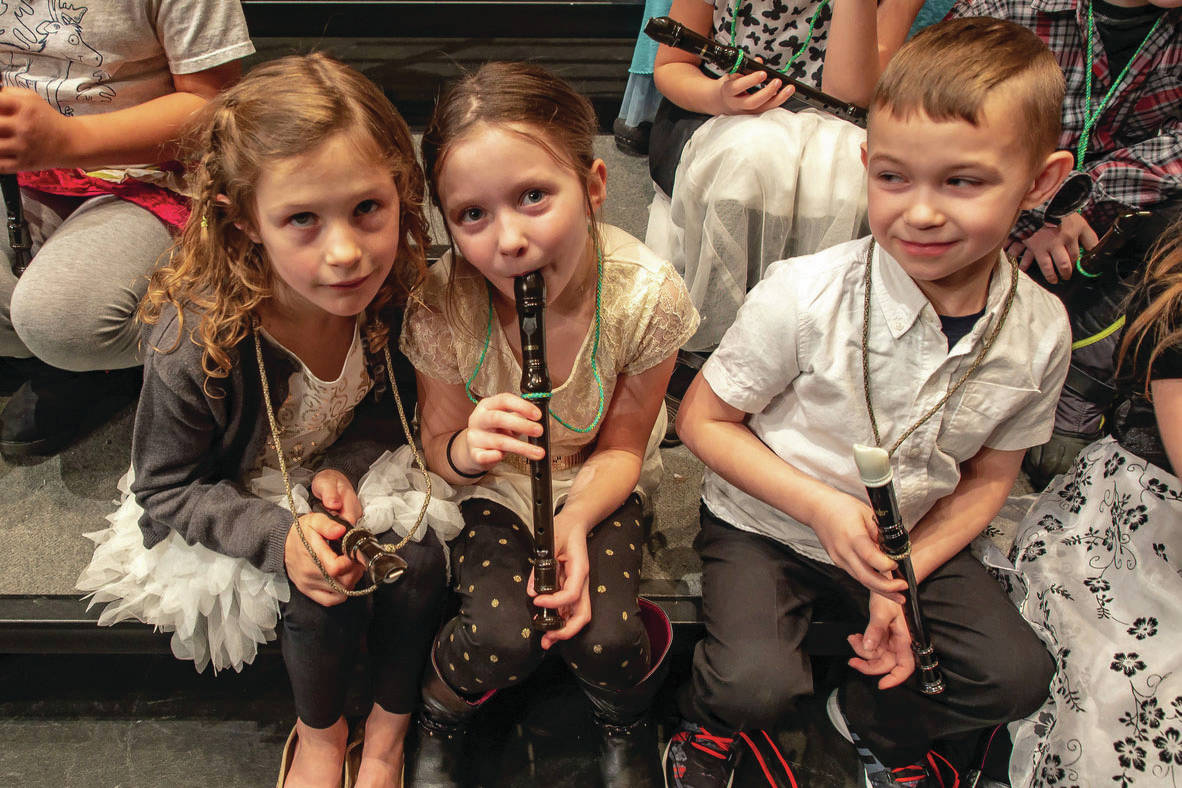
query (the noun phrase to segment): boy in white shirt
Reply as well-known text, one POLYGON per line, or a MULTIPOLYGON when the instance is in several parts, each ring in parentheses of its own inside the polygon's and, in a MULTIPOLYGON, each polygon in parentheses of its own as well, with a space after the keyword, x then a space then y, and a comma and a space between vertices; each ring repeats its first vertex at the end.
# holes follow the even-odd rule
POLYGON ((707 634, 694 653, 692 679, 679 700, 684 723, 665 755, 670 788, 727 785, 733 764, 730 744, 742 730, 773 726, 813 684, 808 657, 800 649, 816 599, 837 595, 869 623, 849 640, 857 657, 828 707, 835 726, 858 746, 869 786, 924 785, 932 739, 967 733, 1023 716, 1041 705, 1053 670, 1052 660, 985 569, 969 554, 968 545, 996 515, 1013 485, 1025 450, 1047 439, 1069 359, 1069 335, 1064 307, 1008 261, 1002 250, 1019 211, 1045 202, 1071 168, 1071 154, 1056 150, 1064 77, 1047 47, 1028 30, 1000 20, 964 19, 929 27, 898 52, 876 88, 864 150, 872 236, 812 256, 777 262, 748 296, 735 322, 686 394, 677 423, 679 435, 707 465, 698 548, 703 560, 703 605, 707 634), (947 686, 943 695, 925 696, 909 678, 915 663, 901 605, 906 584, 889 574, 896 564, 879 549, 874 518, 853 460, 852 443, 875 444, 891 450, 898 502, 911 539, 920 597, 947 686))

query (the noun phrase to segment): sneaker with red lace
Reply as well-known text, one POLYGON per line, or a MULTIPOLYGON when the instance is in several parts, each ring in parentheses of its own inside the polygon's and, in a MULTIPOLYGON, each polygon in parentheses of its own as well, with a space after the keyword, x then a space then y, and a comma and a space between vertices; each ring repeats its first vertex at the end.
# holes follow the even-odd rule
POLYGON ((843 738, 854 745, 863 766, 866 788, 959 788, 959 775, 948 760, 933 750, 928 752, 922 760, 906 766, 891 768, 881 762, 849 727, 839 704, 836 689, 827 698, 826 708, 827 714, 834 727, 843 738))
POLYGON ((704 727, 684 720, 679 729, 671 738, 664 753, 663 764, 667 788, 730 788, 733 779, 734 753, 734 738, 712 734, 704 727))

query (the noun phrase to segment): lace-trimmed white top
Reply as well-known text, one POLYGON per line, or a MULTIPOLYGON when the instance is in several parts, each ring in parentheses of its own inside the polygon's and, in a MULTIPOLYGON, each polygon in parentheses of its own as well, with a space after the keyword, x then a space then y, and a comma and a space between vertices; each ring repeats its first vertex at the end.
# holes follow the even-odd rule
MULTIPOLYGON (((619 376, 642 373, 672 355, 695 331, 699 320, 684 284, 672 266, 626 232, 610 225, 602 225, 603 271, 600 345, 597 361, 604 390, 605 410, 610 402, 619 376)), ((486 280, 476 272, 457 274, 452 310, 445 306, 452 261, 450 252, 428 272, 427 279, 409 300, 401 338, 401 349, 419 373, 447 383, 464 384, 477 368, 488 327, 488 295, 486 280)), ((594 330, 592 322, 569 377, 554 388, 550 409, 570 424, 581 428, 593 422, 598 405, 597 386, 589 363, 594 330)), ((489 351, 471 386, 473 396, 484 397, 505 391, 520 393, 520 367, 497 320, 493 321, 489 351)), ((459 498, 480 497, 497 500, 529 521, 529 478, 506 463, 499 464, 477 484, 458 490, 459 498)), ((658 447, 666 425, 663 408, 651 434, 637 491, 650 497, 662 472, 658 447)), ((598 430, 584 434, 567 429, 551 418, 551 449, 554 457, 568 456, 595 439, 598 430)), ((553 472, 556 504, 562 499, 578 468, 553 472)))
MULTIPOLYGON (((280 428, 280 441, 294 483, 306 483, 311 475, 301 467, 311 458, 332 444, 351 422, 354 410, 374 384, 367 369, 358 323, 340 375, 334 381, 323 381, 311 372, 299 358, 265 331, 261 331, 263 340, 290 357, 298 366, 289 379, 288 395, 282 403, 274 403, 276 420, 280 428)), ((254 478, 264 473, 266 469, 278 471, 279 467, 272 440, 267 439, 249 477, 254 478)))

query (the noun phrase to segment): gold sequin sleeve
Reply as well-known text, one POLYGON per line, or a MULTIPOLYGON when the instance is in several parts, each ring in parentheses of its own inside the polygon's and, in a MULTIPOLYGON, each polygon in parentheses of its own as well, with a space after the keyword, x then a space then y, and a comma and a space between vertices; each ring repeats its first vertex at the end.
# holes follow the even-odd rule
POLYGON ((647 316, 647 320, 636 321, 637 327, 632 349, 625 361, 621 374, 635 375, 645 371, 658 364, 677 351, 696 331, 699 321, 699 316, 691 301, 683 280, 667 261, 660 268, 651 287, 652 296, 644 312, 647 316))
POLYGON ((464 383, 464 378, 460 372, 453 332, 445 315, 442 304, 443 289, 439 280, 438 271, 432 271, 428 277, 410 298, 406 309, 400 340, 400 348, 419 373, 446 383, 464 383))

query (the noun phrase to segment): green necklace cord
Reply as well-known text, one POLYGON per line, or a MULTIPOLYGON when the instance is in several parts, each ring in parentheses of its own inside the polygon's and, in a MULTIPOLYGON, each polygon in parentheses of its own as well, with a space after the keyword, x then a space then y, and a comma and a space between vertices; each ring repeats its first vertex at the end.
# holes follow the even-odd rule
POLYGON ((1132 66, 1160 25, 1164 15, 1159 16, 1123 69, 1113 82, 1098 106, 1092 112, 1092 85, 1093 53, 1096 34, 1092 2, 1089 0, 1087 8, 1087 38, 1085 42, 1085 91, 1084 124, 1076 151, 1076 169, 1081 170, 1090 139, 1091 133, 1114 93, 1132 66))
MULTIPOLYGON (((602 251, 596 238, 595 245, 597 266, 594 331, 590 358, 591 370, 598 388, 598 405, 596 414, 592 422, 585 428, 576 427, 566 422, 554 412, 552 408, 548 409, 551 417, 568 430, 578 433, 590 433, 600 424, 605 408, 605 399, 603 382, 598 367, 597 360, 601 329, 601 312, 603 265, 602 251)), ((491 341, 493 314, 492 286, 490 282, 487 286, 488 296, 488 315, 485 342, 475 369, 464 386, 469 400, 475 405, 480 400, 472 393, 471 386, 483 366, 491 341)), ((535 392, 522 394, 523 398, 529 400, 551 397, 552 392, 535 392)))
POLYGON ((488 309, 487 312, 487 318, 486 335, 481 353, 476 366, 472 374, 466 382, 465 387, 468 399, 475 405, 479 402, 478 398, 473 395, 471 388, 472 384, 483 365, 488 350, 490 345, 492 328, 493 312, 493 305, 492 286, 486 280, 487 300, 488 309))
MULTIPOLYGON (((788 77, 786 70, 796 62, 806 50, 812 40, 816 24, 822 10, 829 4, 830 0, 822 0, 819 4, 809 20, 809 26, 805 40, 785 65, 783 69, 774 69, 782 75, 788 77)), ((735 47, 737 38, 737 16, 742 0, 735 0, 730 29, 730 46, 735 47)), ((743 50, 740 48, 734 64, 728 73, 736 73, 743 61, 745 56, 743 50)))
MULTIPOLYGON (((1092 111, 1093 52, 1096 35, 1093 8, 1093 3, 1089 0, 1087 7, 1087 34, 1085 42, 1085 77, 1084 122, 1075 152, 1075 170, 1082 172, 1084 160, 1090 141, 1091 133, 1107 106, 1116 89, 1120 86, 1131 67, 1158 28, 1165 15, 1159 16, 1122 70, 1112 83, 1097 107, 1092 111)), ((1096 278, 1100 274, 1092 274, 1084 270, 1081 264, 1084 251, 1082 246, 1077 253, 1074 265, 1075 270, 1085 278, 1096 278)))

